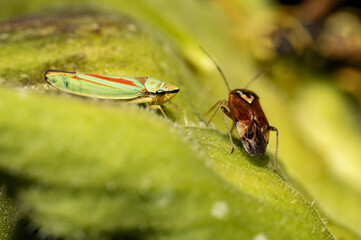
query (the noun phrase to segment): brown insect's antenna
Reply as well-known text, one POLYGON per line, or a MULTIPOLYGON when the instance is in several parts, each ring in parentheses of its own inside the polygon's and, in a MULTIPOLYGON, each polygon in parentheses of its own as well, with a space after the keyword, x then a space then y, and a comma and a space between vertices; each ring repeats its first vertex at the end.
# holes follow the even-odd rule
POLYGON ((277 63, 278 59, 276 61, 272 63, 269 67, 259 72, 246 84, 244 88, 247 89, 250 84, 257 79, 262 75, 267 72, 271 69, 272 69, 275 64, 277 63))
POLYGON ((224 81, 229 92, 231 92, 231 90, 229 86, 228 82, 223 72, 219 66, 216 62, 205 49, 200 46, 200 48, 213 62, 216 66, 224 81))

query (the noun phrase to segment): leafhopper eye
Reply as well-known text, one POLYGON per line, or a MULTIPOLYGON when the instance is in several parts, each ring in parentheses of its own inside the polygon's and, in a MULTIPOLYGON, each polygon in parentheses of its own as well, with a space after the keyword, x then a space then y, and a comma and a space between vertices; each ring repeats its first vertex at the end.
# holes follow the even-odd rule
POLYGON ((166 92, 162 90, 157 90, 156 93, 156 95, 162 96, 166 94, 166 92))

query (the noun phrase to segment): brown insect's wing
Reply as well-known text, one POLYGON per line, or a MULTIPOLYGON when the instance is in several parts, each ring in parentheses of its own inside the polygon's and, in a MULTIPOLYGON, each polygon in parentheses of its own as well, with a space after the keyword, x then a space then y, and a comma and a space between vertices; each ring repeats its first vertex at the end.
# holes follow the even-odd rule
POLYGON ((244 138, 241 139, 243 147, 250 155, 258 157, 263 155, 265 153, 267 146, 268 142, 266 141, 263 133, 260 128, 259 128, 255 122, 253 122, 249 128, 244 138))
POLYGON ((237 94, 232 91, 229 96, 229 100, 228 103, 230 112, 234 122, 235 122, 237 129, 238 132, 241 138, 247 133, 248 129, 252 123, 253 116, 253 112, 251 106, 241 98, 237 94))
POLYGON ((267 143, 269 142, 269 124, 267 119, 262 109, 258 97, 252 104, 253 110, 255 114, 254 121, 259 127, 267 143))

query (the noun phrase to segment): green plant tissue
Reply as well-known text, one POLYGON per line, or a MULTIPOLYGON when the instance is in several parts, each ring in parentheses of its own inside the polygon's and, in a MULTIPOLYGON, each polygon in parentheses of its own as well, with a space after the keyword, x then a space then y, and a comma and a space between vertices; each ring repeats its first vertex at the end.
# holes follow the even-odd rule
POLYGON ((272 239, 332 239, 317 213, 307 201, 269 169, 252 164, 237 151, 234 160, 228 163, 222 162, 222 155, 231 158, 227 150, 228 144, 226 136, 213 131, 195 128, 187 130, 188 138, 168 122, 152 113, 134 106, 121 105, 117 108, 77 100, 35 95, 21 91, 1 90, 0 106, 2 118, 0 122, 1 170, 24 180, 16 186, 17 197, 23 211, 46 234, 77 239, 82 237, 102 239, 115 235, 135 234, 147 238, 187 239, 191 236, 198 236, 202 239, 219 239, 223 236, 251 239, 259 233, 272 239), (239 172, 243 170, 253 175, 246 178, 239 172), (206 147, 207 138, 214 144, 206 147), (198 148, 194 147, 193 141, 200 142, 198 148))
MULTIPOLYGON (((308 201, 288 183, 289 177, 280 162, 279 167, 284 182, 272 170, 273 155, 266 155, 261 158, 252 158, 245 153, 239 141, 235 139, 236 151, 231 155, 227 133, 212 129, 199 120, 199 110, 208 107, 209 94, 206 85, 199 82, 212 84, 208 77, 199 77, 180 55, 169 40, 161 36, 153 29, 148 28, 128 17, 121 17, 92 10, 86 14, 53 15, 46 17, 36 17, 23 22, 6 22, 1 27, 2 33, 0 59, 0 150, 0 177, 11 191, 10 197, 0 199, 4 209, 13 209, 14 213, 5 222, 12 230, 18 221, 18 214, 38 229, 38 238, 50 237, 72 239, 296 239, 333 239, 318 213, 308 201), (145 107, 119 102, 80 98, 61 93, 44 83, 43 74, 48 69, 53 69, 125 76, 152 76, 180 87, 180 91, 171 103, 164 106, 168 119, 163 118, 159 112, 149 110, 145 107)), ((0 227, 1 234, 7 234, 6 229, 0 227)))

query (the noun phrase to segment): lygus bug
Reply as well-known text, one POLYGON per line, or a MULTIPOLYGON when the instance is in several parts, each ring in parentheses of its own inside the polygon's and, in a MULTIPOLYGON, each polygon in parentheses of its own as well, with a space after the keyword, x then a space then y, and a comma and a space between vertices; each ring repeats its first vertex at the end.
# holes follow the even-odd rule
MULTIPOLYGON (((253 92, 247 89, 239 89, 231 90, 224 74, 219 66, 211 56, 202 48, 201 48, 210 58, 213 61, 221 75, 229 91, 229 97, 228 101, 225 99, 219 101, 204 115, 208 115, 215 107, 216 109, 208 122, 211 122, 217 112, 221 108, 224 120, 232 147, 231 154, 234 150, 234 145, 227 121, 226 116, 232 119, 236 128, 239 137, 245 150, 252 156, 259 157, 265 153, 269 140, 269 131, 276 131, 276 146, 273 171, 282 178, 277 171, 278 136, 279 133, 277 128, 269 125, 268 121, 261 107, 258 96, 253 92)), ((257 78, 259 74, 254 78, 250 82, 257 78)))
POLYGON ((161 105, 169 101, 176 95, 179 90, 178 87, 151 77, 126 77, 106 75, 101 75, 53 70, 47 70, 44 75, 46 81, 52 86, 61 90, 77 95, 88 97, 93 97, 101 99, 118 99, 133 103, 140 104, 144 103, 148 104, 150 108, 159 109, 166 118, 166 116, 160 105, 161 105))

